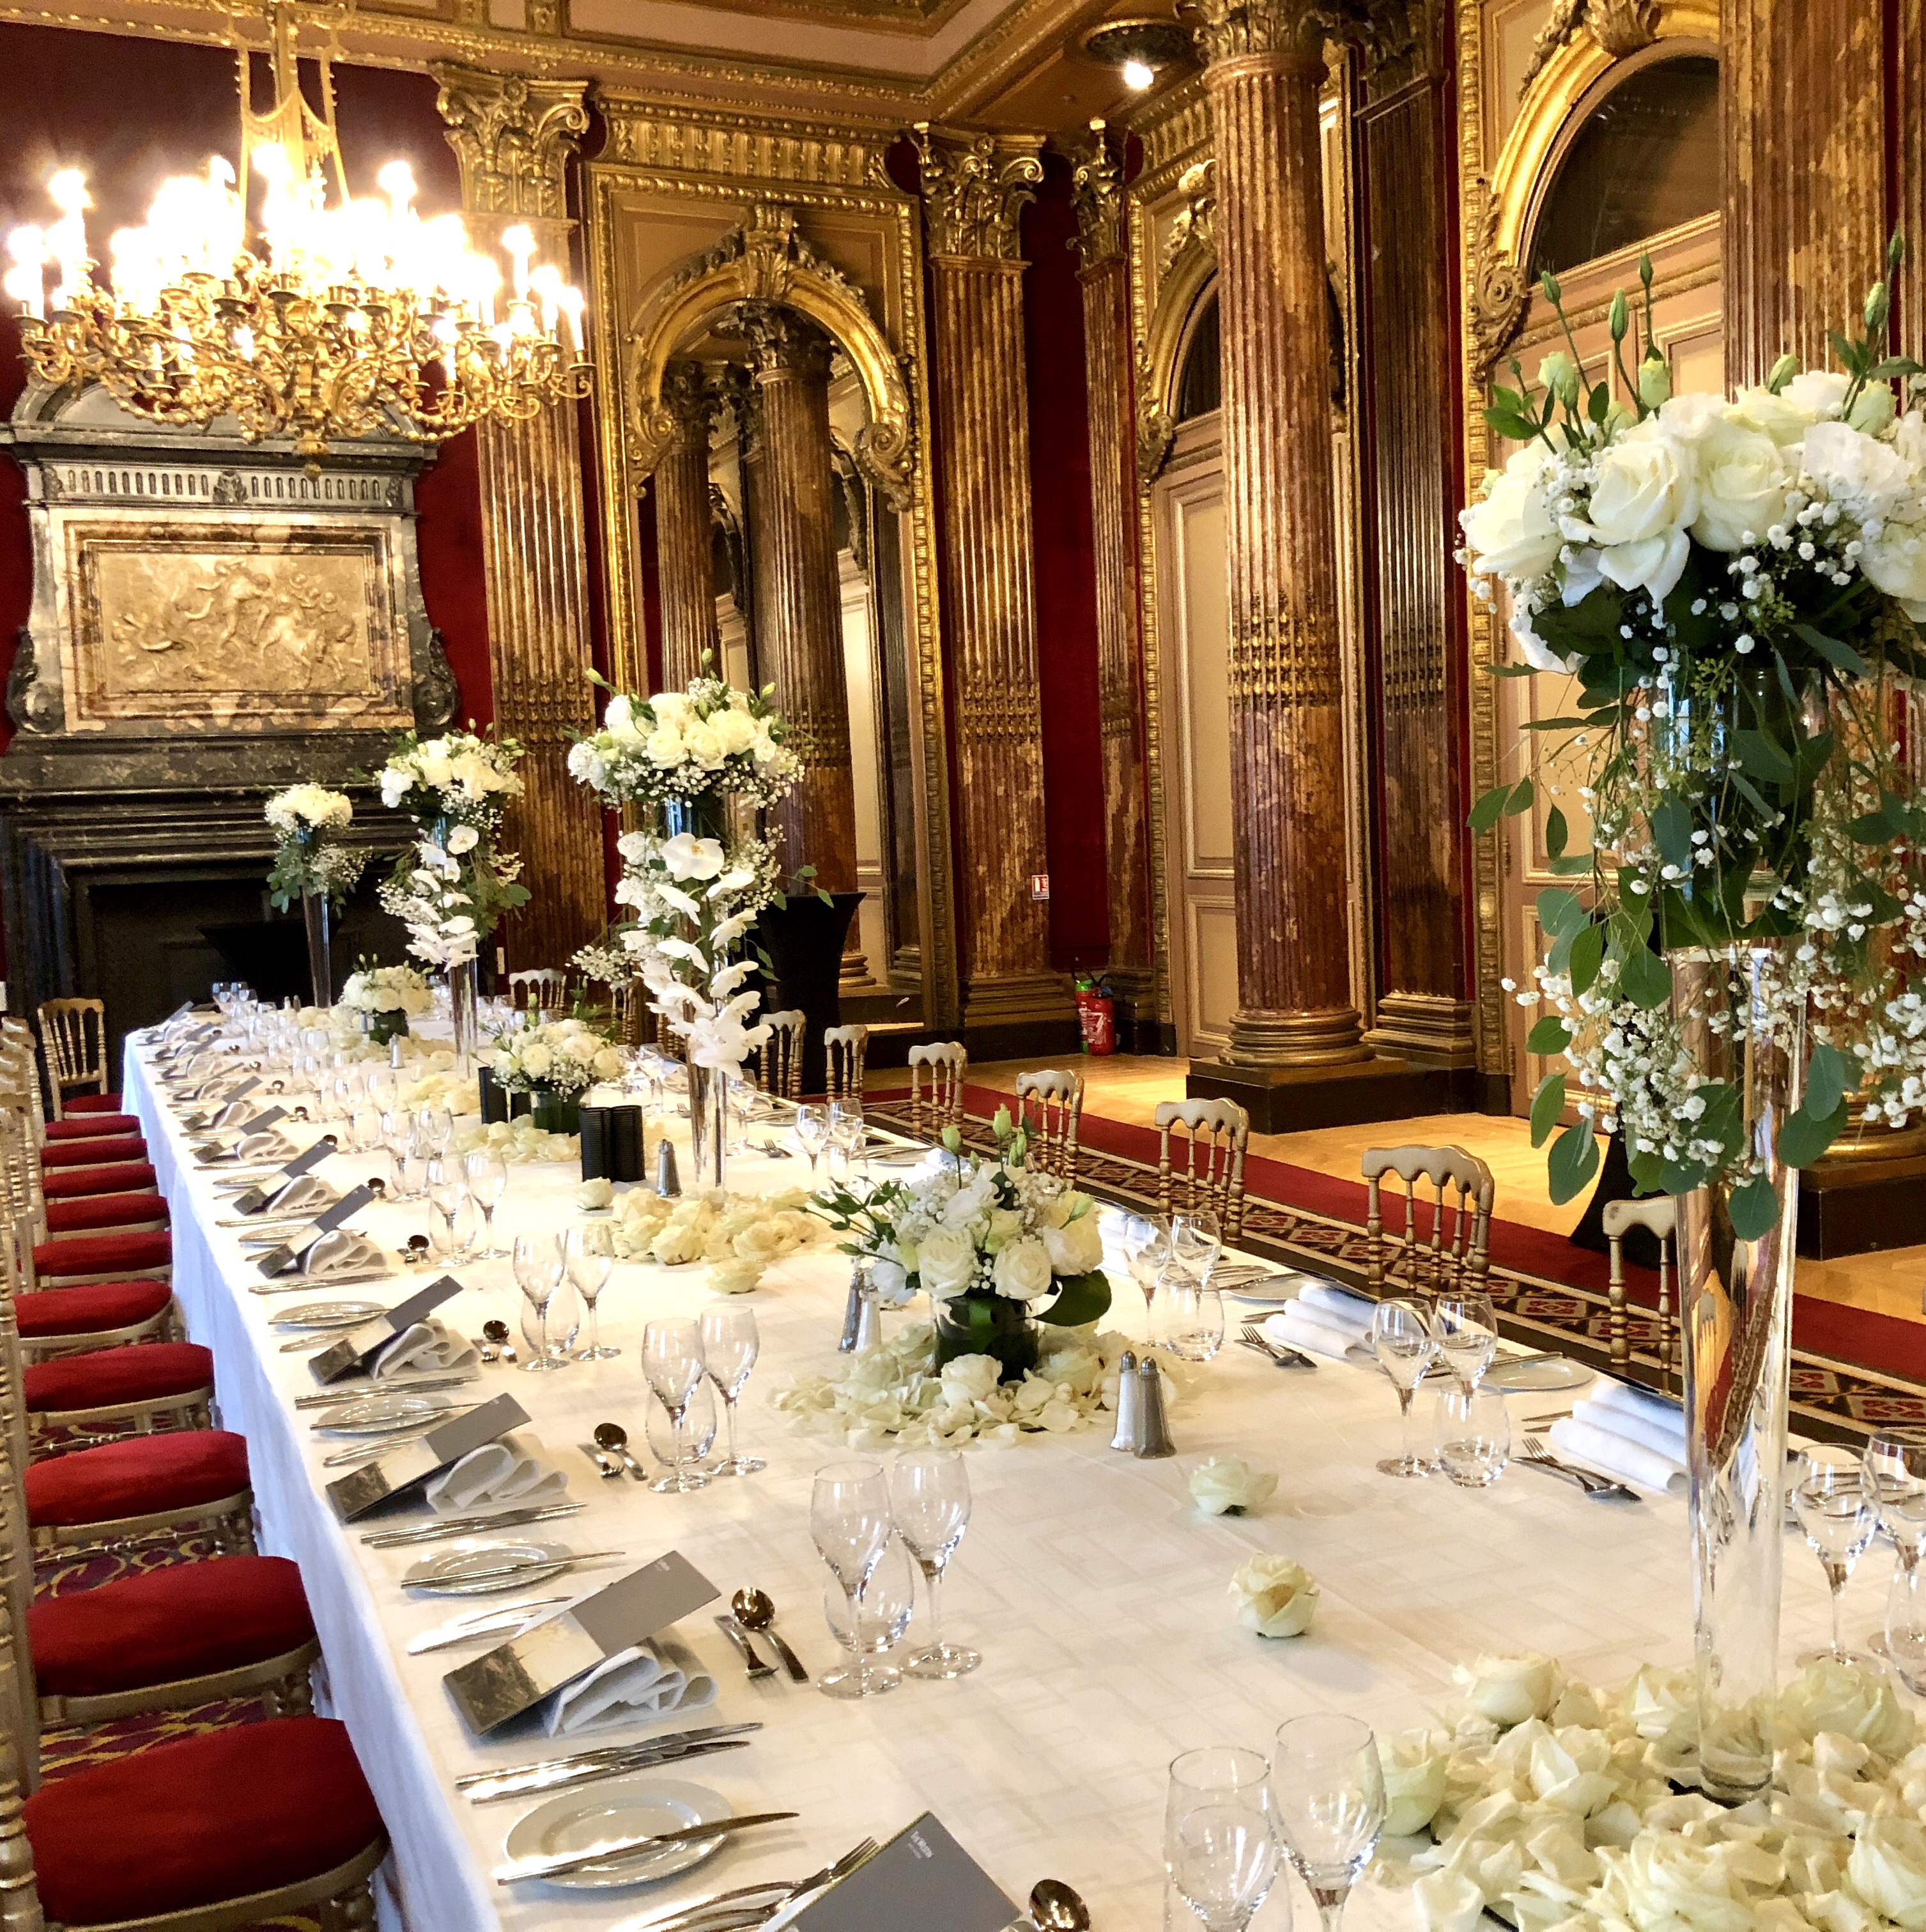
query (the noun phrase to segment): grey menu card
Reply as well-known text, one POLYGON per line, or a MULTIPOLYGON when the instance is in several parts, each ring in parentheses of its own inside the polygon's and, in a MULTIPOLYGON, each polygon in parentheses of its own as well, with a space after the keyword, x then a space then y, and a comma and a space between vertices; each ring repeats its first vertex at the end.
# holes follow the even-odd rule
MULTIPOLYGON (((251 1214, 260 1211, 287 1182, 303 1175, 339 1150, 334 1136, 324 1136, 288 1162, 275 1174, 235 1198, 232 1205, 241 1214, 251 1214)), ((249 1122, 243 1133, 257 1131, 279 1119, 284 1110, 276 1108, 249 1122)))
POLYGON ((1005 1932, 1020 1915, 1017 1909, 931 1813, 925 1813, 847 1877, 835 1885, 790 1922, 804 1932, 883 1932, 883 1928, 917 1928, 917 1932, 1005 1932))
POLYGON ((386 1453, 375 1460, 326 1485, 326 1494, 341 1520, 352 1521, 380 1505, 412 1492, 443 1468, 530 1420, 513 1396, 503 1394, 386 1453))
POLYGON ((461 1291, 462 1284, 452 1275, 444 1275, 384 1314, 350 1328, 310 1360, 311 1371, 318 1383, 326 1385, 371 1367, 374 1356, 410 1327, 427 1320, 434 1310, 461 1291))

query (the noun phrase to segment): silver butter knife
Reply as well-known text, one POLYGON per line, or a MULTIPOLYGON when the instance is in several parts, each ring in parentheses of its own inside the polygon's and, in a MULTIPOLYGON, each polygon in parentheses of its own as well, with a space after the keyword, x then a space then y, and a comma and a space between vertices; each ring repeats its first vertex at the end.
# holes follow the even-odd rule
POLYGON ((493 1529, 516 1526, 578 1513, 587 1505, 572 1501, 493 1514, 476 1514, 439 1520, 432 1523, 408 1528, 386 1531, 363 1535, 362 1541, 371 1548, 389 1548, 485 1533, 493 1529))
POLYGON ((492 1771, 466 1774, 455 1778, 455 1789, 466 1792, 488 1785, 624 1757, 638 1750, 667 1748, 745 1736, 764 1728, 759 1720, 740 1723, 709 1726, 666 1734, 641 1743, 587 1748, 554 1758, 492 1771))
POLYGON ((471 1802, 482 1804, 498 1800, 566 1790, 606 1778, 623 1776, 638 1771, 660 1768, 705 1756, 748 1748, 748 1738, 721 1739, 674 1748, 658 1744, 633 1746, 620 1756, 563 1770, 480 1783, 467 1793, 471 1802))
POLYGON ((601 1841, 565 1856, 514 1862, 495 1868, 492 1875, 499 1885, 563 1875, 614 1859, 626 1859, 636 1852, 701 1840, 771 1822, 784 1821, 801 1815, 794 1810, 741 1815, 662 1834, 620 1838, 601 1841))

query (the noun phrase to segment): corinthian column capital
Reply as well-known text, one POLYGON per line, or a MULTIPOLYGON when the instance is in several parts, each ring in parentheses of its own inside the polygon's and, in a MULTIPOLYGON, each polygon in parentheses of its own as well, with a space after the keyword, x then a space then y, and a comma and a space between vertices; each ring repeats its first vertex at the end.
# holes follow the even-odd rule
POLYGON ((586 81, 534 80, 523 76, 492 74, 442 63, 431 70, 440 87, 437 106, 461 168, 464 206, 470 213, 557 224, 566 221, 565 167, 588 125, 586 81))
POLYGON ((756 302, 740 304, 735 316, 748 347, 751 370, 759 383, 787 379, 805 381, 828 380, 832 345, 826 333, 798 311, 778 303, 756 302))
POLYGON ((660 396, 663 409, 675 422, 678 443, 685 447, 707 450, 713 425, 723 401, 716 380, 699 362, 678 358, 666 365, 660 396))
POLYGON ((916 124, 912 135, 918 158, 927 226, 928 251, 931 256, 1012 261, 1020 260, 1020 213, 1042 181, 1041 136, 958 134, 937 129, 924 122, 916 124))
POLYGON ((1198 50, 1207 68, 1233 60, 1269 56, 1320 58, 1327 32, 1327 8, 1315 0, 1197 0, 1194 33, 1198 50))
POLYGON ((1122 257, 1124 248, 1123 178, 1120 160, 1103 120, 1091 121, 1087 141, 1068 151, 1073 166, 1072 195, 1078 230, 1075 242, 1081 267, 1086 272, 1122 257))

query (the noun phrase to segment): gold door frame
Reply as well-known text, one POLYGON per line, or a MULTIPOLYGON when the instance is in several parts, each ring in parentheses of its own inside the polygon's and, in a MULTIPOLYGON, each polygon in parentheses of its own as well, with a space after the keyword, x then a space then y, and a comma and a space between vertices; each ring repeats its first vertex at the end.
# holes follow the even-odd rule
POLYGON ((942 1030, 960 1021, 951 847, 946 716, 936 594, 920 206, 889 182, 882 166, 891 130, 726 114, 611 94, 597 98, 609 130, 600 157, 583 166, 590 296, 594 315, 607 606, 614 681, 632 690, 644 684, 633 507, 663 446, 660 391, 664 364, 707 315, 756 296, 790 303, 825 328, 851 358, 868 402, 871 422, 855 454, 898 519, 922 987, 921 1024, 942 1030), (686 229, 698 246, 639 276, 631 269, 624 244, 648 224, 645 210, 686 229), (852 275, 838 251, 866 251, 874 273, 852 275))

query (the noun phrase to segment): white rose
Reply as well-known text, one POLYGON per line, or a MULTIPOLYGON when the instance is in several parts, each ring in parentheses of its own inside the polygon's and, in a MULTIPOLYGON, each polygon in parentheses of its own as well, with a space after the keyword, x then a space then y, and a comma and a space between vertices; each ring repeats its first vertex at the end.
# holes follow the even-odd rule
POLYGON ((993 1185, 988 1179, 980 1177, 953 1195, 943 1211, 944 1222, 953 1228, 966 1228, 976 1221, 987 1216, 995 1198, 993 1185))
POLYGON ((992 1357, 969 1354, 951 1360, 942 1368, 939 1380, 946 1398, 952 1403, 985 1401, 997 1390, 1001 1373, 1001 1365, 992 1357))
POLYGON ((1926 600, 1926 526, 1903 524, 1895 520, 1886 522, 1878 538, 1863 538, 1860 564, 1866 578, 1881 591, 1909 605, 1926 600))
POLYGON ((992 1278, 997 1293, 1008 1298, 1028 1303, 1050 1292, 1054 1282, 1049 1252, 1041 1240, 1027 1236, 1008 1245, 996 1256, 992 1278))
POLYGON ((1562 540, 1552 505, 1549 455, 1538 445, 1530 445, 1515 453, 1503 472, 1488 474, 1483 499, 1461 512, 1459 522, 1477 572, 1519 582, 1536 579, 1548 572, 1558 560, 1562 540))
POLYGON ((603 1081, 613 1081, 620 1078, 625 1070, 626 1063, 623 1054, 615 1047, 606 1047, 597 1050, 591 1063, 593 1072, 598 1079, 603 1081))
POLYGON ((582 1034, 572 1036, 563 1040, 562 1050, 567 1058, 581 1065, 589 1066, 593 1064, 600 1048, 599 1042, 592 1034, 582 1034))
POLYGON ((1690 553, 1687 531, 1698 514, 1698 494, 1688 453, 1654 418, 1649 418, 1603 451, 1597 459, 1588 521, 1571 520, 1567 531, 1600 546, 1600 567, 1604 575, 1623 590, 1643 589, 1661 600, 1676 585, 1690 553))
POLYGON ((732 710, 714 714, 708 722, 725 756, 735 756, 750 749, 756 742, 756 722, 744 712, 732 710))
POLYGON ((691 712, 690 701, 684 692, 676 691, 659 694, 651 699, 650 706, 657 722, 678 728, 691 712))
POLYGON ((1861 1900, 1909 1932, 1926 1932, 1926 1828, 1911 1818, 1891 1816, 1873 1819, 1861 1829, 1846 1865, 1846 1880, 1861 1900))
POLYGON ((608 1208, 613 1200, 614 1191, 612 1182, 605 1178, 596 1178, 584 1180, 575 1190, 574 1196, 575 1204, 584 1211, 593 1211, 608 1208))
POLYGON ((683 729, 682 740, 688 758, 705 770, 714 770, 722 764, 724 754, 716 732, 710 724, 701 720, 693 721, 683 729))
POLYGON ((1894 427, 1891 440, 1893 447, 1916 471, 1926 467, 1926 415, 1915 409, 1901 416, 1894 427))
POLYGON ((1889 1680, 1853 1665, 1822 1659, 1804 1667, 1779 1694, 1780 1714, 1809 1742, 1822 1733, 1834 1733, 1864 1744, 1888 1760, 1899 1758, 1912 1747, 1916 1735, 1915 1720, 1899 1705, 1889 1680))
POLYGON ((1603 1903, 1618 1906, 1633 1926, 1660 1932, 1756 1932, 1755 1892, 1772 1891, 1783 1876, 1783 1864, 1754 1845, 1741 1842, 1706 1842, 1667 1828, 1643 1831, 1622 1853, 1606 1852, 1607 1868, 1603 1903))
POLYGON ((711 1265, 708 1277, 709 1286, 717 1293, 733 1294, 753 1292, 759 1284, 767 1264, 761 1260, 736 1258, 719 1261, 711 1265))
POLYGON ((723 871, 726 856, 720 842, 711 838, 699 838, 687 832, 677 834, 663 844, 660 853, 672 878, 679 882, 695 880, 707 880, 715 878, 723 871))
POLYGON ((473 850, 479 842, 479 833, 473 826, 458 824, 450 830, 446 841, 446 849, 450 854, 458 856, 473 850))
POLYGON ((383 769, 380 779, 381 798, 385 808, 392 810, 398 808, 413 784, 412 775, 390 766, 383 769))
POLYGON ((1473 1712, 1502 1726, 1510 1727, 1549 1714, 1558 1700, 1563 1677, 1555 1660, 1542 1654, 1529 1653, 1515 1658, 1481 1657, 1471 1664, 1455 1666, 1453 1674, 1473 1712))
POLYGON ((1830 422, 1816 424, 1807 434, 1802 448, 1802 466, 1834 500, 1849 508, 1858 517, 1884 517, 1911 504, 1915 498, 1912 466, 1894 448, 1841 423, 1830 422))
POLYGON ((1449 1741, 1423 1732, 1413 1732, 1378 1743, 1387 1805, 1383 1828, 1387 1836, 1409 1838, 1424 1830, 1431 1822, 1444 1797, 1450 1765, 1449 1741))
POLYGON ((1318 1585, 1309 1572, 1294 1560, 1278 1555, 1260 1555, 1247 1560, 1233 1576, 1229 1590, 1238 1623, 1263 1636, 1279 1638, 1301 1635, 1310 1628, 1319 1594, 1318 1585))
POLYGON ((987 1229, 984 1238, 984 1251, 993 1256, 1022 1234, 1025 1220, 1020 1211, 993 1207, 987 1214, 987 1229))
POLYGON ((1731 418, 1769 436, 1780 447, 1786 448, 1799 443, 1815 419, 1812 413, 1784 394, 1775 397, 1762 386, 1742 391, 1729 412, 1731 418))
POLYGON ((661 724, 648 736, 645 748, 646 755, 653 764, 662 768, 672 767, 683 763, 686 753, 680 732, 672 725, 661 724))
POLYGON ((1822 370, 1801 372, 1783 386, 1779 399, 1787 406, 1804 415, 1809 422, 1816 423, 1837 419, 1842 414, 1850 383, 1849 377, 1841 373, 1822 370))
POLYGON ((1724 553, 1737 553, 1750 542, 1763 542, 1767 530, 1786 520, 1786 494, 1793 480, 1778 447, 1769 436, 1727 417, 1709 427, 1696 446, 1700 507, 1690 532, 1705 548, 1724 553))
POLYGON ((671 1221, 656 1234, 650 1247, 655 1260, 666 1265, 687 1264, 702 1257, 705 1236, 698 1227, 689 1222, 671 1221))
POLYGON ((424 746, 419 760, 421 776, 423 782, 431 789, 443 790, 452 782, 453 768, 452 761, 445 753, 424 746))
POLYGON ((921 1287, 939 1299, 948 1299, 962 1293, 971 1286, 976 1269, 977 1251, 969 1235, 960 1228, 945 1226, 933 1231, 917 1249, 917 1268, 921 1287))
POLYGON ((1041 1235, 1053 1271, 1059 1275, 1074 1276, 1088 1273, 1100 1267, 1103 1256, 1102 1238, 1095 1211, 1086 1214, 1060 1228, 1046 1228, 1041 1235))
POLYGON ((1212 1456, 1191 1473, 1188 1486, 1192 1498, 1203 1513, 1213 1516, 1242 1513, 1267 1499, 1275 1491, 1278 1479, 1275 1474, 1254 1472, 1240 1458, 1212 1456))
POLYGON ((550 1048, 539 1041, 530 1043, 523 1049, 520 1056, 522 1070, 529 1078, 538 1080, 551 1071, 554 1064, 554 1055, 550 1048))
POLYGON ((1641 1669, 1620 1694, 1621 1707, 1640 1737, 1656 1747, 1662 1761, 1677 1765, 1696 1750, 1699 1726, 1696 1683, 1689 1672, 1666 1672, 1648 1665, 1641 1669))

